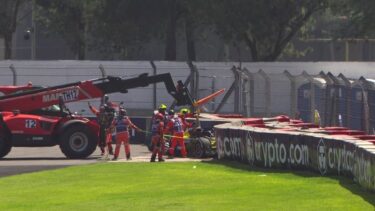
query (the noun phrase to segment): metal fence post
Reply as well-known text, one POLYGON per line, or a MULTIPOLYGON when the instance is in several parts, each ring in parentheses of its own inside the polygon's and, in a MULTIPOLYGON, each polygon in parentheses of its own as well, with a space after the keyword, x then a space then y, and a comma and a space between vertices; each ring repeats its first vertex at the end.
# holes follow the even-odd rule
MULTIPOLYGON (((235 75, 235 79, 228 90, 225 94, 222 100, 218 106, 215 110, 214 113, 218 113, 222 108, 226 102, 233 91, 235 90, 237 81, 236 82, 236 77, 235 75)), ((233 71, 233 68, 232 69, 233 71)))
MULTIPOLYGON (((211 93, 213 94, 215 92, 216 88, 216 76, 212 76, 211 93)), ((214 98, 211 102, 211 110, 213 111, 215 110, 215 106, 216 98, 214 98)))
POLYGON ((199 95, 198 93, 199 89, 199 82, 200 84, 199 78, 200 76, 198 68, 197 69, 196 65, 193 65, 193 67, 195 71, 195 96, 197 100, 199 98, 198 94, 199 95))
POLYGON ((247 68, 243 68, 243 72, 247 75, 249 98, 248 109, 249 111, 248 116, 250 116, 254 115, 254 104, 255 100, 254 87, 254 77, 253 73, 250 72, 247 68))
POLYGON ((265 114, 266 116, 270 116, 270 112, 271 96, 270 78, 269 77, 261 68, 258 72, 262 77, 265 81, 265 87, 264 85, 265 91, 265 109, 265 114))
POLYGON ((351 114, 351 106, 352 106, 350 102, 351 100, 351 83, 341 72, 338 76, 344 83, 346 88, 348 88, 345 101, 346 103, 346 124, 349 125, 350 118, 351 114))
POLYGON ((17 73, 15 68, 13 64, 12 63, 9 67, 12 73, 13 77, 13 85, 17 85, 17 73))
POLYGON ((304 77, 309 81, 310 85, 310 110, 311 122, 314 122, 315 105, 315 89, 314 80, 312 76, 310 75, 305 71, 303 71, 302 74, 303 78, 304 77))
POLYGON ((324 112, 323 111, 324 115, 323 117, 324 121, 323 122, 325 123, 324 126, 328 125, 329 126, 336 123, 335 118, 335 110, 336 92, 335 87, 332 85, 334 84, 332 80, 322 71, 319 74, 319 76, 323 78, 325 80, 326 84, 325 95, 324 112))
POLYGON ((295 76, 291 75, 287 70, 284 70, 283 74, 290 80, 290 93, 291 99, 290 104, 291 102, 290 109, 290 116, 293 117, 296 115, 297 107, 297 100, 296 83, 295 76))
MULTIPOLYGON (((335 125, 340 125, 340 122, 338 121, 339 109, 339 93, 340 89, 341 89, 339 80, 330 72, 328 72, 327 75, 327 77, 329 77, 333 84, 334 89, 333 98, 333 105, 332 105, 333 110, 332 114, 333 118, 333 122, 331 122, 335 125)), ((342 116, 341 117, 342 119, 342 116)))
POLYGON ((190 93, 191 93, 193 98, 196 99, 197 99, 198 95, 197 97, 198 90, 196 89, 197 87, 197 72, 196 68, 193 64, 192 61, 188 61, 187 63, 189 67, 191 72, 190 87, 190 93))
POLYGON ((106 72, 103 65, 101 64, 99 65, 99 69, 101 72, 101 74, 103 78, 106 77, 106 72))
POLYGON ((363 95, 364 111, 364 121, 363 119, 364 127, 364 131, 367 133, 369 133, 370 117, 370 111, 368 99, 368 91, 370 86, 367 81, 362 75, 359 79, 361 88, 362 90, 363 95))
POLYGON ((249 117, 249 86, 248 79, 249 79, 247 75, 243 70, 244 69, 239 69, 241 76, 241 86, 242 84, 241 91, 241 96, 242 112, 243 116, 248 117, 249 117))
POLYGON ((235 81, 234 97, 234 113, 240 113, 240 109, 239 109, 241 102, 240 96, 240 92, 241 82, 240 75, 235 66, 233 66, 232 69, 231 69, 234 75, 235 81))
MULTIPOLYGON (((157 107, 157 86, 155 82, 153 85, 153 109, 156 109, 157 107)), ((152 67, 153 71, 153 72, 154 77, 157 73, 157 68, 154 62, 152 61, 150 61, 150 63, 152 67)))

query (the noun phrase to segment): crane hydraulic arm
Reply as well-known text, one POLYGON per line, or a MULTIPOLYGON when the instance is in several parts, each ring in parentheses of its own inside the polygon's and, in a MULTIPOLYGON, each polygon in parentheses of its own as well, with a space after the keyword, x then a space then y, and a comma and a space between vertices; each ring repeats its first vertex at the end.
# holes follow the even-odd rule
POLYGON ((95 98, 99 98, 106 94, 118 92, 125 93, 130 89, 140 87, 144 87, 155 83, 164 82, 164 83, 169 94, 173 96, 177 103, 177 105, 192 105, 193 102, 187 89, 183 87, 181 82, 178 83, 177 88, 174 84, 171 75, 167 73, 149 76, 145 73, 135 78, 125 79, 118 77, 108 76, 108 77, 72 83, 26 91, 25 92, 6 95, 0 97, 0 111, 9 111, 18 110, 21 112, 27 112, 57 104, 62 100, 66 103, 95 98))
POLYGON ((27 85, 17 86, 0 86, 0 93, 2 93, 6 95, 22 90, 24 91, 25 90, 33 89, 32 83, 30 81, 27 85))

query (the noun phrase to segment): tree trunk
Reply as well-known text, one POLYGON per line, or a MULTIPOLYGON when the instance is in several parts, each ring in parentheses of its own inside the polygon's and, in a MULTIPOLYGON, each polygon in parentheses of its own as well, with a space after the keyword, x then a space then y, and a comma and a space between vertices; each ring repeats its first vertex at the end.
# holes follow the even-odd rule
POLYGON ((252 61, 255 62, 259 61, 258 60, 258 53, 255 41, 253 41, 253 40, 249 38, 249 37, 245 32, 245 35, 244 36, 246 45, 248 46, 251 52, 252 61))
POLYGON ((79 19, 79 21, 80 19, 78 28, 79 32, 78 54, 78 60, 85 60, 86 58, 86 47, 88 35, 88 1, 83 1, 82 5, 83 3, 82 11, 80 11, 79 19))
POLYGON ((85 44, 81 42, 79 43, 78 52, 78 60, 85 60, 85 44))
POLYGON ((167 29, 166 40, 165 59, 165 60, 170 61, 176 61, 176 15, 176 0, 172 0, 168 2, 170 2, 169 9, 169 21, 167 29))
POLYGON ((185 20, 185 26, 186 40, 188 59, 190 61, 196 61, 195 43, 194 31, 193 24, 190 18, 188 16, 185 20))
POLYGON ((8 33, 4 36, 5 50, 5 55, 4 59, 11 59, 12 57, 12 33, 8 33))
POLYGON ((79 21, 78 26, 78 32, 77 49, 77 59, 80 60, 85 60, 85 52, 86 48, 85 37, 86 39, 85 24, 81 21, 79 21))

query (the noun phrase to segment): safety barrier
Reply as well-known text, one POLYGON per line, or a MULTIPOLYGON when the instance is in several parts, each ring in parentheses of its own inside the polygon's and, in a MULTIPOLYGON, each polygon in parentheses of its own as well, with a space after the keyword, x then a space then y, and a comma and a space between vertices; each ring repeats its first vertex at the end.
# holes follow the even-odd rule
MULTIPOLYGON (((354 135, 359 134, 363 134, 363 132, 348 130, 344 128, 325 129, 307 129, 307 130, 290 127, 276 129, 273 125, 271 130, 267 124, 261 124, 253 121, 252 126, 242 124, 240 120, 235 122, 223 124, 214 126, 217 145, 218 159, 225 159, 234 160, 255 166, 269 168, 274 168, 296 170, 308 170, 320 173, 322 175, 341 175, 351 178, 363 187, 371 191, 375 191, 375 136, 354 135), (360 140, 361 136, 364 139, 373 139, 371 140, 360 140)), ((306 123, 297 123, 301 125, 308 126, 306 123)), ((289 121, 289 125, 298 125, 292 124, 289 121)))

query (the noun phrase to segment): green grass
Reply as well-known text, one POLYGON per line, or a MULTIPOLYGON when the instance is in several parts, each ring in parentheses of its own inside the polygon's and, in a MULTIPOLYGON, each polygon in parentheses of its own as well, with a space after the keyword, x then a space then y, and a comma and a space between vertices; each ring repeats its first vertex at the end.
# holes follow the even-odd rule
POLYGON ((228 162, 220 163, 202 163, 191 162, 187 163, 104 163, 82 166, 78 166, 61 169, 0 178, 0 210, 142 210, 300 210, 374 210, 375 194, 364 191, 349 179, 321 177, 316 174, 303 172, 293 173, 285 171, 278 171, 251 169, 245 165, 228 162))

